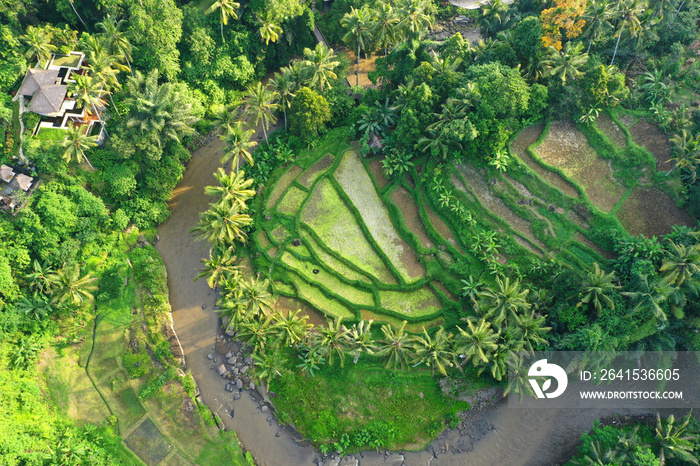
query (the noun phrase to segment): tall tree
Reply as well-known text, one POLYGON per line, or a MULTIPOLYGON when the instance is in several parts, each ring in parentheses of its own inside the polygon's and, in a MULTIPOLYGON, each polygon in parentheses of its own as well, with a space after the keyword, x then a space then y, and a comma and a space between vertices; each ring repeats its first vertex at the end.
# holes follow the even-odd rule
POLYGON ((230 247, 221 252, 217 248, 213 248, 210 252, 209 259, 200 259, 204 266, 200 273, 193 279, 196 281, 200 278, 206 278, 206 281, 210 288, 214 289, 222 282, 224 282, 236 273, 241 267, 238 263, 239 260, 234 253, 234 248, 230 247))
POLYGON ((223 26, 228 24, 229 18, 238 19, 236 11, 240 6, 240 4, 232 0, 217 0, 206 10, 205 14, 210 14, 218 9, 220 13, 220 27, 222 40, 225 44, 225 40, 223 32, 223 26))
POLYGON ((531 305, 527 299, 529 289, 522 290, 519 281, 511 282, 510 277, 503 279, 497 276, 496 283, 496 290, 489 287, 485 287, 477 294, 478 298, 478 306, 485 314, 485 318, 492 318, 497 327, 501 323, 507 319, 509 313, 513 316, 530 309, 531 305))
POLYGON ((227 203, 218 203, 213 205, 206 211, 199 214, 200 220, 190 233, 195 234, 197 240, 203 239, 212 243, 213 247, 220 247, 227 248, 236 241, 245 242, 247 235, 243 229, 251 224, 252 220, 250 216, 241 212, 227 203))
POLYGON ((578 78, 583 74, 580 70, 588 60, 588 54, 583 52, 583 44, 580 42, 573 46, 571 42, 567 42, 562 50, 558 50, 552 46, 549 47, 547 57, 543 62, 547 70, 546 76, 553 76, 559 78, 562 84, 566 83, 567 79, 574 80, 578 78))
POLYGON ((426 11, 429 5, 428 0, 401 0, 398 7, 403 18, 399 24, 406 37, 411 38, 419 38, 431 28, 433 24, 433 17, 426 11))
POLYGON ((671 284, 677 287, 681 287, 686 281, 691 282, 696 282, 700 273, 700 244, 696 244, 691 246, 686 246, 682 244, 677 244, 673 241, 669 241, 669 249, 660 269, 665 279, 671 284))
POLYGON ((590 39, 586 53, 589 52, 593 42, 603 35, 607 31, 613 28, 610 22, 612 15, 609 2, 605 0, 590 0, 583 17, 586 23, 582 36, 590 39))
POLYGON ((108 14, 102 22, 95 24, 102 31, 101 35, 105 38, 109 54, 122 57, 126 63, 130 72, 132 72, 131 62, 133 47, 128 38, 128 34, 121 29, 126 24, 125 20, 121 20, 117 21, 108 14))
POLYGON ((269 316, 273 314, 275 299, 270 290, 270 281, 266 278, 257 277, 250 277, 250 280, 241 280, 238 291, 240 292, 237 300, 241 308, 243 308, 248 316, 256 317, 269 316))
POLYGON ((39 67, 43 67, 42 62, 48 62, 51 57, 52 53, 56 50, 55 46, 51 44, 51 36, 45 29, 32 26, 28 26, 24 35, 20 36, 20 39, 28 46, 25 56, 29 61, 33 58, 37 59, 39 63, 39 67))
POLYGON ((665 422, 661 420, 660 416, 657 412, 657 418, 655 432, 655 437, 659 445, 659 452, 660 466, 665 465, 667 458, 675 459, 697 465, 699 464, 697 456, 693 453, 694 445, 698 440, 698 436, 690 433, 688 428, 692 414, 691 410, 682 421, 677 424, 673 413, 668 417, 665 422))
POLYGON ((336 74, 332 71, 341 63, 334 58, 336 58, 334 52, 322 43, 318 43, 314 50, 307 48, 304 49, 304 63, 312 71, 308 74, 311 76, 310 81, 310 86, 317 86, 322 94, 325 85, 331 88, 329 80, 337 78, 336 74))
POLYGON ((377 340, 378 349, 376 355, 385 360, 384 364, 387 369, 402 369, 406 368, 411 358, 412 346, 410 336, 404 331, 407 322, 403 321, 400 327, 396 328, 388 324, 382 325, 381 329, 383 336, 377 340))
POLYGON ((329 365, 333 365, 334 356, 339 358, 341 367, 343 367, 348 343, 348 335, 346 330, 342 323, 342 317, 334 320, 328 320, 327 325, 319 328, 319 336, 317 342, 318 350, 318 354, 327 359, 329 365))
POLYGON ((218 168, 214 175, 215 179, 219 182, 219 186, 205 186, 205 195, 218 197, 220 202, 240 211, 247 210, 246 202, 254 196, 255 192, 251 187, 253 183, 253 179, 245 179, 245 171, 227 172, 222 168, 218 168))
POLYGON ((52 302, 57 303, 67 303, 73 305, 78 305, 93 299, 92 292, 99 288, 95 284, 96 278, 89 273, 81 277, 81 271, 79 265, 68 265, 64 264, 62 268, 57 270, 52 278, 56 288, 53 294, 52 302))
POLYGON ((252 118, 255 126, 261 124, 266 142, 269 144, 267 133, 270 124, 274 124, 276 120, 274 113, 278 107, 277 100, 278 96, 276 92, 268 90, 261 82, 257 82, 256 84, 248 87, 245 99, 246 111, 252 118))
POLYGON ((301 310, 297 310, 286 315, 278 312, 273 315, 273 319, 275 320, 274 327, 277 333, 277 339, 283 347, 293 347, 305 341, 309 333, 314 326, 308 322, 308 315, 299 316, 301 310))
POLYGON ((225 144, 225 148, 221 157, 221 163, 225 164, 229 159, 234 158, 236 165, 236 172, 239 172, 240 162, 243 158, 249 165, 253 166, 254 160, 250 150, 257 145, 257 141, 250 140, 256 131, 252 129, 245 130, 242 122, 238 121, 229 133, 221 137, 225 144))
POLYGON ((619 15, 616 25, 616 30, 615 35, 617 39, 612 59, 610 65, 614 63, 622 34, 626 31, 628 31, 630 38, 636 38, 642 28, 640 19, 645 11, 645 5, 639 0, 619 0, 615 2, 613 11, 619 15))
POLYGON ((85 126, 71 125, 66 134, 61 146, 64 148, 63 159, 68 163, 74 160, 81 165, 84 159, 92 169, 94 168, 85 154, 85 152, 92 148, 97 146, 97 136, 89 136, 84 133, 85 126))
POLYGON ((446 368, 455 366, 456 355, 451 346, 452 335, 446 331, 442 326, 431 337, 424 328, 423 335, 417 335, 413 338, 414 360, 415 365, 424 364, 430 367, 433 376, 436 368, 442 375, 447 375, 446 368))
POLYGON ((471 361, 475 367, 488 364, 492 353, 498 349, 498 344, 499 334, 492 329, 490 323, 483 318, 476 324, 471 320, 467 320, 467 330, 457 326, 459 333, 456 338, 457 352, 465 361, 471 361))
POLYGON ((372 39, 371 30, 371 12, 365 5, 359 9, 352 7, 350 12, 345 14, 341 21, 341 25, 349 31, 341 38, 347 45, 356 45, 356 59, 357 63, 356 74, 356 85, 359 86, 359 73, 360 57, 361 51, 366 50, 370 44, 372 39))
POLYGON ((577 306, 578 308, 583 304, 587 304, 592 303, 598 315, 602 313, 604 304, 611 309, 615 309, 614 301, 609 295, 615 290, 621 287, 614 284, 615 278, 615 273, 611 272, 607 274, 600 267, 597 263, 593 263, 593 270, 588 272, 587 276, 581 291, 582 296, 577 306))
POLYGON ((268 45, 271 40, 273 43, 277 42, 280 36, 283 32, 282 28, 276 23, 276 19, 269 13, 265 12, 265 13, 255 15, 255 23, 258 28, 258 36, 265 41, 265 45, 268 45))
POLYGON ((279 105, 283 110, 285 126, 285 133, 287 130, 287 109, 289 109, 295 96, 294 92, 298 87, 292 77, 291 72, 287 69, 283 69, 281 73, 275 73, 274 78, 270 79, 270 84, 277 93, 279 97, 279 105))
POLYGON ((376 44, 384 49, 384 54, 386 57, 389 46, 393 46, 397 39, 397 35, 399 22, 399 18, 390 3, 386 2, 379 2, 374 12, 374 26, 372 35, 376 44))

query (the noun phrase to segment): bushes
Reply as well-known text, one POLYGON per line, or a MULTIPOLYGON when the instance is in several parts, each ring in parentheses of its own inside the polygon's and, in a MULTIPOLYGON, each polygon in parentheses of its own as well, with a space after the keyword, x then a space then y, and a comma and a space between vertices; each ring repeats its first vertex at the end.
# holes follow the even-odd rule
POLYGON ((23 113, 21 117, 25 127, 25 134, 31 134, 38 124, 40 120, 40 116, 35 113, 27 111, 23 113))
POLYGON ((152 364, 150 358, 147 354, 143 353, 131 354, 133 353, 127 353, 123 355, 122 364, 124 368, 132 379, 142 377, 149 371, 152 364))
POLYGON ((104 272, 101 277, 99 283, 99 290, 96 298, 101 301, 105 301, 118 298, 122 295, 125 287, 125 277, 121 272, 120 267, 115 265, 104 272))

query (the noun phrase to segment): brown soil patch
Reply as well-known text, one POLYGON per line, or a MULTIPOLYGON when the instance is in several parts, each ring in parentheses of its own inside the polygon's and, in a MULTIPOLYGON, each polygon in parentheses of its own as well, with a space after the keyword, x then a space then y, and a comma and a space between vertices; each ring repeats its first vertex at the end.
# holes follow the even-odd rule
MULTIPOLYGON (((509 224, 515 230, 526 237, 535 244, 543 249, 547 249, 535 236, 532 232, 529 221, 526 220, 514 213, 501 199, 494 196, 489 192, 489 188, 479 174, 470 167, 464 164, 457 165, 459 171, 466 183, 477 197, 482 206, 486 208, 509 224)), ((534 249, 531 247, 526 246, 530 250, 534 249)))
POLYGON ((627 144, 626 137, 625 135, 618 125, 612 120, 608 114, 603 112, 595 121, 595 126, 607 136, 617 148, 625 148, 627 144))
POLYGON ((433 286, 444 294, 448 299, 452 301, 457 302, 458 300, 442 283, 437 281, 432 281, 434 282, 431 282, 433 286))
POLYGON ((301 175, 298 180, 299 183, 307 188, 310 188, 314 181, 326 170, 332 166, 333 162, 333 158, 331 154, 327 154, 318 161, 301 175))
POLYGON ((675 204, 665 193, 654 188, 635 188, 631 194, 626 200, 616 215, 627 231, 633 235, 643 234, 648 238, 669 233, 673 225, 695 226, 695 222, 687 212, 679 208, 675 204))
POLYGON ((598 245, 593 242, 580 232, 577 232, 575 236, 574 235, 575 240, 586 246, 590 248, 602 256, 607 259, 611 259, 615 258, 615 254, 611 252, 602 250, 598 245))
POLYGON ((273 247, 268 250, 267 251, 268 256, 272 259, 274 259, 276 256, 278 252, 278 248, 276 247, 277 246, 273 247))
POLYGON ((408 272, 409 276, 413 279, 411 282, 415 282, 417 278, 421 278, 425 276, 425 269, 419 261, 415 252, 405 240, 400 241, 403 246, 403 251, 400 256, 400 259, 402 264, 408 272))
POLYGON ((624 188, 615 181, 608 163, 600 158, 588 142, 586 138, 571 121, 566 120, 551 123, 547 138, 534 150, 544 163, 560 169, 570 178, 582 186, 590 200, 601 210, 605 212, 610 212, 625 192, 624 188))
POLYGON ((378 190, 382 190, 389 184, 389 180, 384 176, 383 167, 382 163, 383 157, 372 160, 369 164, 370 171, 375 182, 377 186, 378 190))
POLYGON ((404 221, 408 228, 418 237, 420 242, 423 247, 428 248, 434 247, 428 236, 424 226, 420 218, 418 208, 414 200, 408 191, 402 187, 398 187, 391 192, 391 200, 396 204, 400 211, 404 221))
POLYGON ((359 85, 356 77, 357 67, 357 61, 355 53, 343 47, 344 48, 336 49, 336 54, 344 54, 352 64, 348 68, 346 77, 350 85, 354 86, 357 85, 364 87, 372 87, 377 88, 368 77, 368 72, 376 70, 375 62, 379 55, 373 55, 368 58, 360 58, 359 71, 359 85))
POLYGON ((462 252, 464 252, 461 248, 456 241, 454 236, 451 230, 448 226, 431 208, 423 192, 421 190, 421 194, 428 216, 429 220, 435 230, 439 233, 442 238, 458 249, 462 252))
POLYGON ((671 148, 665 135, 655 126, 643 120, 641 120, 629 128, 632 138, 636 144, 647 149, 653 155, 656 160, 656 167, 657 171, 670 171, 673 167, 673 163, 668 161, 671 157, 671 148))
POLYGON ((512 153, 519 157, 523 162, 540 176, 544 180, 570 197, 579 198, 579 194, 573 186, 566 180, 558 174, 545 168, 530 156, 527 149, 538 140, 545 126, 541 124, 525 128, 511 144, 511 149, 512 153))
POLYGON ((286 316, 288 316, 290 312, 294 312, 300 310, 302 315, 305 315, 309 317, 308 321, 316 326, 322 326, 326 325, 326 318, 323 314, 304 302, 297 299, 284 296, 279 296, 275 304, 275 310, 281 312, 286 316))
POLYGON ((637 120, 638 119, 634 116, 629 114, 624 113, 618 115, 618 120, 624 125, 628 128, 630 128, 637 120))

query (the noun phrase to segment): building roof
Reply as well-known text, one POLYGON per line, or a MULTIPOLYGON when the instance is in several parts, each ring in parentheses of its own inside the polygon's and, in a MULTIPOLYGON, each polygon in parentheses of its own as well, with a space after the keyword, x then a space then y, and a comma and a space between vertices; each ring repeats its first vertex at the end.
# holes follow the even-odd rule
POLYGON ((30 96, 34 95, 36 91, 45 86, 51 86, 55 84, 58 78, 59 71, 55 70, 35 69, 29 69, 18 92, 19 95, 30 96))
POLYGON ((36 113, 46 115, 59 112, 63 101, 67 92, 67 86, 61 85, 51 85, 47 86, 42 86, 34 95, 29 105, 29 110, 36 113))
POLYGON ((18 188, 22 190, 26 191, 30 188, 33 181, 33 178, 23 174, 17 174, 14 180, 15 181, 18 188))
POLYGON ((11 167, 8 166, 4 164, 0 166, 0 179, 8 183, 11 181, 15 174, 11 167))

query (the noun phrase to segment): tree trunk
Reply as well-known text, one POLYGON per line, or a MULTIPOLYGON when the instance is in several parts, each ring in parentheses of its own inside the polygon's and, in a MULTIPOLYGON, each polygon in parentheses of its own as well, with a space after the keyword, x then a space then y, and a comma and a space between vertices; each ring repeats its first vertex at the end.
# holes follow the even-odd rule
POLYGON ((283 106, 284 117, 285 125, 285 134, 287 131, 287 119, 286 110, 286 106, 283 106))
POLYGON ((615 46, 614 52, 610 65, 612 65, 616 56, 616 54, 620 40, 622 33, 622 31, 621 30, 619 36, 618 34, 618 39, 616 43, 616 48, 615 46))
POLYGON ((235 158, 237 159, 236 164, 236 172, 237 174, 239 170, 240 160, 240 154, 235 158))
POLYGON ((83 25, 86 31, 88 29, 85 23, 75 8, 73 1, 74 0, 69 0, 69 1, 74 12, 80 21, 83 25))
POLYGON ((225 40, 223 32, 223 22, 220 23, 220 28, 221 32, 222 42, 225 43, 225 40))
POLYGON ((262 127, 265 139, 268 146, 269 146, 269 143, 267 134, 265 126, 265 124, 263 121, 263 125, 262 127))
POLYGON ((122 118, 117 108, 115 102, 114 104, 112 93, 110 92, 109 94, 111 102, 113 106, 113 108, 116 114, 119 116, 120 120, 122 119, 122 118))
POLYGON ((685 3, 685 0, 683 0, 679 6, 674 16, 669 24, 669 25, 673 23, 675 20, 680 11, 685 3))
POLYGON ((359 77, 360 57, 360 49, 359 36, 358 39, 357 58, 356 81, 356 86, 359 86, 359 77))
POLYGON ((591 41, 590 39, 589 45, 587 49, 586 53, 589 53, 593 40, 593 36, 591 36, 591 41))

